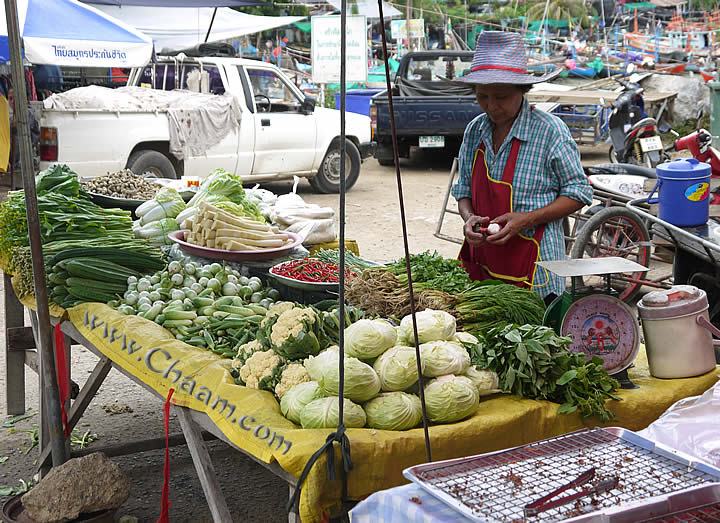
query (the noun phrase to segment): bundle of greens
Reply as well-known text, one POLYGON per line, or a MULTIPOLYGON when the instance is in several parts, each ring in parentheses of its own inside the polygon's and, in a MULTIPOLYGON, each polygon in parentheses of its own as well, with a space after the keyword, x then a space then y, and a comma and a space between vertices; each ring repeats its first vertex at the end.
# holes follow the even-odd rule
MULTIPOLYGON (((471 281, 467 273, 458 260, 443 258, 438 252, 426 252, 410 256, 410 263, 414 287, 420 290, 429 289, 455 294, 461 292, 467 288, 471 281)), ((405 257, 387 267, 397 276, 401 284, 407 285, 407 278, 405 257)))
MULTIPOLYGON (((146 241, 133 238, 130 212, 117 209, 104 209, 91 202, 82 190, 76 174, 66 166, 54 166, 36 176, 38 210, 44 254, 47 260, 65 250, 77 248, 98 248, 115 249, 120 248, 157 258, 160 252, 151 248, 146 241)), ((20 297, 33 293, 33 283, 24 193, 23 191, 12 191, 0 206, 0 229, 3 233, 0 237, 0 254, 8 262, 8 269, 15 277, 16 291, 20 297)), ((48 273, 54 267, 48 266, 48 273)))
POLYGON ((571 413, 577 411, 584 417, 596 416, 603 421, 611 420, 613 416, 604 403, 608 399, 619 399, 613 393, 620 385, 603 370, 602 360, 595 358, 588 361, 584 354, 568 352, 567 348, 571 343, 571 338, 558 336, 551 328, 531 325, 508 325, 491 329, 470 352, 472 364, 497 372, 499 379, 499 386, 504 391, 527 398, 548 400, 561 403, 559 413, 571 413))
POLYGON ((496 327, 513 323, 522 325, 527 324, 542 324, 545 308, 544 302, 537 294, 530 290, 511 285, 489 280, 487 281, 474 281, 469 284, 466 289, 457 295, 453 313, 464 330, 476 334, 483 334, 496 327))

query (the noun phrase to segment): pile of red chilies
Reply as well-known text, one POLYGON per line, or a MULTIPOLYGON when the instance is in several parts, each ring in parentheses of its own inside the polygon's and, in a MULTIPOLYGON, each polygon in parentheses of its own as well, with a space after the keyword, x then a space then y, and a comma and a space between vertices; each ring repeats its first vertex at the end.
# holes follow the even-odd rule
MULTIPOLYGON (((272 269, 272 273, 299 281, 317 283, 339 283, 339 268, 337 264, 325 262, 317 259, 309 258, 290 261, 272 269)), ((354 273, 346 268, 345 273, 345 278, 349 279, 353 277, 354 273)))

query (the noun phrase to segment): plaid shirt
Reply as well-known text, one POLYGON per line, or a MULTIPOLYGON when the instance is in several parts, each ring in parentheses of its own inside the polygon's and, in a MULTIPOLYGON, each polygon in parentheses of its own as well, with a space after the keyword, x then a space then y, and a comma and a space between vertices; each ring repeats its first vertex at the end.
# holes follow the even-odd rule
MULTIPOLYGON (((459 178, 452 188, 452 195, 458 200, 471 197, 471 180, 474 155, 481 141, 485 144, 487 162, 491 177, 500 180, 510 151, 511 139, 517 137, 521 142, 513 183, 513 212, 528 212, 547 206, 560 196, 565 196, 587 205, 591 204, 593 192, 582 169, 579 152, 566 125, 557 117, 537 109, 532 110, 526 100, 508 135, 496 154, 493 149, 492 136, 492 126, 485 114, 478 116, 467 126, 459 155, 459 178)), ((540 248, 540 260, 565 260, 565 246, 562 219, 547 224, 540 248)), ((538 268, 535 278, 535 291, 543 297, 551 293, 561 294, 565 287, 565 280, 538 268)), ((531 237, 533 230, 523 231, 531 237)), ((477 213, 482 214, 481 208, 477 213)))

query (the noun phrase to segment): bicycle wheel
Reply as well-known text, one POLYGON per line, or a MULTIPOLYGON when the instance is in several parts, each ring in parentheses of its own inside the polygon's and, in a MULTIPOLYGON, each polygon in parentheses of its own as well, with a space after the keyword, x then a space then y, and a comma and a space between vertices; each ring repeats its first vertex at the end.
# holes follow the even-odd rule
MULTIPOLYGON (((636 262, 647 267, 650 259, 651 251, 650 234, 645 224, 639 216, 624 207, 609 207, 598 212, 583 225, 574 243, 570 256, 576 259, 586 257, 622 257, 636 262)), ((641 288, 644 272, 612 274, 611 285, 622 301, 629 302, 641 288)), ((575 277, 575 286, 601 286, 604 282, 604 276, 575 277)))

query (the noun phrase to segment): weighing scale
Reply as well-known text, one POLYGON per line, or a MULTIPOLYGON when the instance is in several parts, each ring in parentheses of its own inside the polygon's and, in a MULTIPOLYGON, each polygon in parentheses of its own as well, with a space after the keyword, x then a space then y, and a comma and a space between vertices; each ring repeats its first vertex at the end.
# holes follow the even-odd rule
POLYGON ((647 272, 649 269, 635 262, 619 257, 601 257, 538 262, 540 267, 560 277, 571 278, 571 288, 555 299, 547 309, 543 321, 544 325, 551 327, 560 335, 572 337, 572 344, 568 347, 571 351, 584 353, 590 357, 597 356, 602 359, 605 370, 619 381, 622 388, 637 388, 628 378, 627 370, 632 364, 638 352, 640 342, 639 323, 632 309, 617 297, 617 293, 611 288, 611 274, 622 273, 647 272), (575 278, 594 275, 605 276, 605 288, 584 287, 578 289, 575 278))

